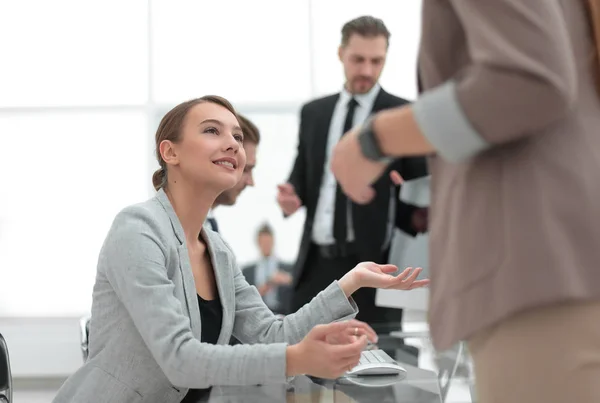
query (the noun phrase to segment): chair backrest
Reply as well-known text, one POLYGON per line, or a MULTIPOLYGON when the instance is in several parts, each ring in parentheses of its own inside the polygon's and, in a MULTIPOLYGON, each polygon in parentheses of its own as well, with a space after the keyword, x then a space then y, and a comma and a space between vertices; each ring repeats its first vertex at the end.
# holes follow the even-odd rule
POLYGON ((8 348, 5 340, 0 333, 0 402, 5 403, 12 403, 12 378, 9 355, 8 348))
POLYGON ((89 354, 89 335, 90 315, 80 318, 80 338, 81 342, 80 347, 82 351, 83 359, 84 363, 87 359, 89 354))

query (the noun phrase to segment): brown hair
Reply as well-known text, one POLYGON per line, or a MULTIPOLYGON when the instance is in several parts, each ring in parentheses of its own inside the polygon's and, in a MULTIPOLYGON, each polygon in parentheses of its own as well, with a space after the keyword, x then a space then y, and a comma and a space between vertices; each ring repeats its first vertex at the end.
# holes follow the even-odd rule
POLYGON ((258 145, 260 142, 260 133, 256 125, 243 115, 238 114, 238 120, 242 129, 244 136, 244 142, 249 142, 258 145))
POLYGON ((587 11, 590 22, 592 32, 591 32, 594 45, 593 52, 593 60, 598 93, 600 94, 600 0, 586 0, 587 11))
POLYGON ((268 223, 263 223, 259 228, 257 234, 259 236, 264 235, 268 235, 273 236, 273 231, 271 227, 268 223))
POLYGON ((158 190, 167 186, 167 167, 160 153, 160 145, 162 141, 167 140, 177 143, 180 140, 182 127, 188 112, 195 106, 202 103, 213 103, 221 106, 227 109, 237 117, 235 110, 229 101, 219 96, 212 95, 209 95, 190 100, 182 103, 176 106, 167 113, 162 119, 158 127, 155 137, 156 153, 156 158, 161 168, 155 171, 152 177, 152 182, 155 189, 158 190))
POLYGON ((350 21, 343 25, 341 32, 342 36, 341 45, 346 46, 354 33, 364 37, 371 37, 384 36, 389 46, 389 39, 391 35, 384 23, 381 19, 370 16, 361 16, 350 21))

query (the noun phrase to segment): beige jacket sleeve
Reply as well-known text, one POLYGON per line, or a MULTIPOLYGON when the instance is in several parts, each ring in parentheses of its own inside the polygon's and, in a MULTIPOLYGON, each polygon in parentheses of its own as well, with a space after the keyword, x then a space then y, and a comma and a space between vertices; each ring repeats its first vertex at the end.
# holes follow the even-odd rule
POLYGON ((425 93, 414 105, 415 116, 423 132, 437 150, 440 156, 452 162, 459 162, 491 147, 518 140, 541 130, 565 116, 576 98, 577 76, 566 26, 561 11, 561 0, 451 0, 452 6, 463 26, 471 62, 459 76, 425 93))

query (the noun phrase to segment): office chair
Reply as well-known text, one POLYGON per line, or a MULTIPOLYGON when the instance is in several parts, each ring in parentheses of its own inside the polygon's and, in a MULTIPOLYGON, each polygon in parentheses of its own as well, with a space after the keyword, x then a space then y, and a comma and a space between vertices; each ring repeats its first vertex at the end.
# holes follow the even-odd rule
POLYGON ((9 357, 8 348, 4 338, 0 333, 0 403, 12 403, 12 377, 9 357))
POLYGON ((83 359, 84 363, 87 360, 89 352, 89 329, 91 316, 87 315, 80 319, 80 338, 81 342, 80 346, 82 351, 83 359))

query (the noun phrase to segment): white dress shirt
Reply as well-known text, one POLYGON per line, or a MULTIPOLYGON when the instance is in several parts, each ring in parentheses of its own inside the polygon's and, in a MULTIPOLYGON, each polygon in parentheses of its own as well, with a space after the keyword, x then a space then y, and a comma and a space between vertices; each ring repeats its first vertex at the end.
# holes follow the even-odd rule
MULTIPOLYGON (((334 213, 337 182, 330 168, 330 161, 333 150, 335 146, 342 137, 347 111, 347 104, 353 96, 358 104, 355 110, 353 120, 353 126, 359 125, 363 123, 371 113, 376 98, 380 90, 380 85, 376 84, 368 93, 355 95, 351 94, 344 88, 335 106, 329 129, 324 170, 312 231, 312 236, 313 242, 322 245, 335 244, 335 239, 333 233, 334 213)), ((354 240, 354 233, 351 214, 350 201, 348 204, 347 240, 350 242, 354 240)))
MULTIPOLYGON (((255 284, 257 288, 267 283, 278 270, 278 259, 272 255, 267 257, 262 257, 256 262, 255 277, 255 284)), ((273 310, 278 308, 279 304, 277 289, 275 286, 262 297, 268 307, 273 310)))

